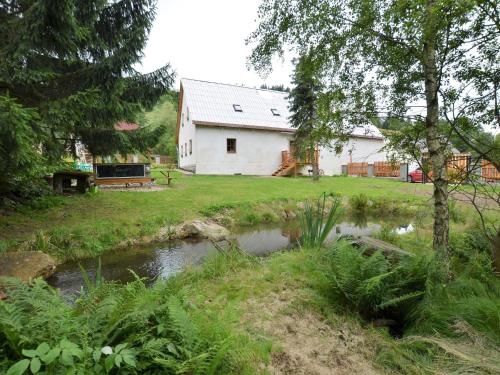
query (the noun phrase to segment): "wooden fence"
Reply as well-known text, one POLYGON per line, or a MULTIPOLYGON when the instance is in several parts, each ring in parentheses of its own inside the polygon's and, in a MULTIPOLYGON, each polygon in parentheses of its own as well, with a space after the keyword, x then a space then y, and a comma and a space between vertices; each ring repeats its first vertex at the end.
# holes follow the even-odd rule
POLYGON ((500 179, 500 171, 491 163, 485 160, 482 161, 481 170, 481 176, 484 180, 489 181, 499 181, 500 179))
POLYGON ((374 162, 374 175, 377 177, 399 177, 400 175, 400 163, 398 162, 391 162, 383 161, 381 162, 374 162))
POLYGON ((362 176, 367 177, 368 175, 368 164, 367 162, 363 162, 361 163, 348 163, 347 167, 348 173, 348 175, 355 176, 362 176))
POLYGON ((467 176, 471 163, 471 159, 470 155, 466 154, 459 154, 451 156, 447 163, 447 174, 450 181, 456 182, 460 182, 464 180, 467 176))

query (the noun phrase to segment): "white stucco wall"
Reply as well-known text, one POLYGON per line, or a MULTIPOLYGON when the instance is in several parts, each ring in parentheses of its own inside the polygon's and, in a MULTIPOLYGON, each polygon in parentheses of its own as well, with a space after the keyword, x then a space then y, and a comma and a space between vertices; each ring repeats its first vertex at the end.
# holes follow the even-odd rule
POLYGON ((211 174, 230 175, 234 174, 253 175, 270 175, 278 169, 281 163, 281 151, 288 149, 291 134, 273 131, 208 127, 197 126, 196 133, 196 174, 211 174), (236 138, 236 153, 228 153, 226 138, 236 138))
POLYGON ((196 151, 196 128, 192 122, 192 114, 191 112, 188 120, 187 112, 189 107, 189 100, 184 94, 181 112, 181 125, 179 131, 178 158, 179 167, 183 169, 194 170, 195 168, 197 158, 196 151), (189 148, 189 144, 191 139, 192 143, 192 152, 190 155, 189 148), (184 149, 187 145, 187 157, 184 149), (182 149, 183 151, 183 156, 180 155, 182 149))
POLYGON ((386 153, 380 150, 384 147, 384 140, 363 138, 351 138, 344 146, 341 153, 337 155, 333 149, 324 147, 320 149, 320 154, 319 167, 324 170, 325 175, 341 175, 341 166, 346 165, 351 161, 350 150, 352 150, 352 162, 365 162, 372 163, 376 161, 386 161, 386 153))

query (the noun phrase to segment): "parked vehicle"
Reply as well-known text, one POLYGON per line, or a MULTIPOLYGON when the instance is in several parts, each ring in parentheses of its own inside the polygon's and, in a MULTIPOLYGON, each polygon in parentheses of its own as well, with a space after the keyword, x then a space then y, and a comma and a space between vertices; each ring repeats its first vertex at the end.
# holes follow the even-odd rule
POLYGON ((423 173, 421 169, 419 168, 417 168, 417 169, 409 173, 408 174, 408 178, 409 182, 414 183, 421 183, 423 180, 423 173))

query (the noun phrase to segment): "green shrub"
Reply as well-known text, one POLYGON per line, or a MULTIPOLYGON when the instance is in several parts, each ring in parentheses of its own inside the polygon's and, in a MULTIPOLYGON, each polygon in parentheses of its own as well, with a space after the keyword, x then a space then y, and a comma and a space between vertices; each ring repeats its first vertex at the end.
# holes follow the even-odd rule
POLYGON ((363 193, 349 197, 349 203, 351 208, 354 212, 359 214, 367 212, 369 207, 369 200, 366 194, 363 193))
POLYGON ((261 216, 254 212, 248 212, 239 217, 239 218, 237 222, 239 225, 254 225, 260 223, 262 220, 261 216))
POLYGON ((340 213, 340 199, 334 195, 324 193, 316 200, 315 204, 305 203, 304 211, 299 215, 301 232, 300 243, 303 247, 310 248, 320 248, 324 243, 336 223, 340 213), (327 206, 327 201, 329 197, 334 197, 330 206, 327 206))

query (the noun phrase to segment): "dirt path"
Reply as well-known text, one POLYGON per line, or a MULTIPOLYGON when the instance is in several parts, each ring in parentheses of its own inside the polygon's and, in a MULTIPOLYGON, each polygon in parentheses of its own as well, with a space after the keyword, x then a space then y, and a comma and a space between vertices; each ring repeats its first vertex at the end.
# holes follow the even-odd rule
MULTIPOLYGON (((482 207, 491 209, 498 208, 498 203, 494 199, 485 197, 479 194, 475 199, 477 203, 478 207, 482 207)), ((466 193, 462 191, 452 190, 450 192, 450 196, 456 200, 464 204, 471 205, 471 197, 472 193, 466 193)), ((432 188, 427 190, 422 190, 411 186, 404 189, 408 192, 408 194, 428 197, 429 201, 431 201, 433 196, 433 192, 432 188)))
POLYGON ((370 359, 374 352, 361 332, 347 323, 341 323, 335 324, 335 328, 325 322, 324 318, 318 314, 311 311, 300 311, 296 308, 297 296, 287 291, 273 293, 264 299, 252 300, 247 301, 247 313, 245 317, 253 326, 271 336, 281 349, 273 353, 271 362, 268 369, 272 374, 283 375, 329 375, 378 374, 379 372, 374 369, 370 359))

